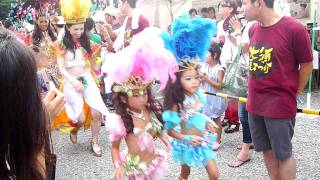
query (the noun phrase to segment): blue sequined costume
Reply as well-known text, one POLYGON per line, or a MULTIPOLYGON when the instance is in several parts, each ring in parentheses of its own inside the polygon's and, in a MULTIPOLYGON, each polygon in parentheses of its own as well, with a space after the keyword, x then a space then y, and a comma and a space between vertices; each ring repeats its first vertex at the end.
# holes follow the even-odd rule
POLYGON ((174 160, 179 163, 186 165, 190 167, 197 167, 201 168, 207 165, 208 160, 216 160, 216 153, 211 149, 216 139, 216 134, 209 133, 205 128, 207 123, 210 123, 211 120, 201 112, 202 107, 205 102, 206 98, 202 92, 199 90, 192 96, 186 96, 183 104, 183 108, 180 108, 180 113, 175 112, 168 110, 164 111, 162 115, 163 119, 165 122, 165 129, 169 130, 172 129, 179 131, 182 122, 184 121, 184 129, 196 128, 202 133, 202 137, 206 140, 200 145, 194 146, 183 141, 175 139, 172 140, 172 152, 174 160))

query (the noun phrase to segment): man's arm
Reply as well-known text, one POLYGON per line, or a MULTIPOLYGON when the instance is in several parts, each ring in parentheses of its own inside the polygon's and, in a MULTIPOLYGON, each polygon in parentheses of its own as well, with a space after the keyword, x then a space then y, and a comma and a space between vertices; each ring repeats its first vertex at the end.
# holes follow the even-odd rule
POLYGON ((302 63, 300 64, 299 75, 299 81, 297 95, 299 95, 303 90, 305 86, 308 81, 309 75, 311 74, 313 67, 312 62, 308 62, 306 63, 302 63))

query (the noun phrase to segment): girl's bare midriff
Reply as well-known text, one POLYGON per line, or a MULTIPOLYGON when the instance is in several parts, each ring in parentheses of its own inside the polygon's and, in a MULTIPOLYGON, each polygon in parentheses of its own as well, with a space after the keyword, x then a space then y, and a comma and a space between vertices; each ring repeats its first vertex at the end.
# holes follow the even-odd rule
MULTIPOLYGON (((141 151, 139 146, 137 145, 138 139, 138 135, 133 134, 131 133, 132 134, 127 134, 126 138, 126 142, 128 149, 128 154, 131 156, 139 156, 142 162, 144 162, 147 164, 149 164, 154 158, 155 160, 155 152, 151 152, 146 149, 143 151, 141 151)), ((141 120, 133 117, 133 120, 134 126, 140 129, 144 129, 145 126, 150 122, 151 122, 151 113, 148 113, 145 120, 141 120)))
POLYGON ((193 127, 189 129, 187 129, 185 128, 185 124, 183 121, 181 124, 181 134, 188 135, 194 135, 202 137, 202 134, 197 128, 193 127))
POLYGON ((67 67, 65 68, 70 75, 77 78, 81 77, 88 71, 86 66, 84 65, 79 66, 67 67))
POLYGON ((142 162, 146 162, 144 163, 149 164, 154 158, 155 160, 155 153, 153 152, 151 152, 146 149, 143 151, 141 151, 139 146, 137 144, 138 139, 136 135, 132 134, 127 134, 126 138, 126 142, 128 149, 128 154, 133 157, 135 156, 139 156, 142 162))

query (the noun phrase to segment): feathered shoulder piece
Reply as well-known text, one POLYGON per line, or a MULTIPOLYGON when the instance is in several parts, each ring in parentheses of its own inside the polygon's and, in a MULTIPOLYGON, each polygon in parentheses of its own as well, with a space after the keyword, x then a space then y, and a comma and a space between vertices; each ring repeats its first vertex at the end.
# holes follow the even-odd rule
POLYGON ((176 59, 180 66, 187 66, 191 68, 196 66, 197 63, 204 60, 210 46, 211 42, 212 36, 216 34, 216 26, 215 22, 207 18, 196 17, 192 19, 186 14, 185 14, 174 21, 171 27, 171 35, 163 33, 161 36, 165 42, 165 47, 169 50, 175 55, 176 59))
POLYGON ((175 73, 178 67, 174 55, 164 47, 164 42, 160 36, 161 30, 157 28, 151 27, 141 32, 133 37, 131 44, 122 50, 113 54, 109 54, 104 58, 108 65, 104 70, 117 85, 113 89, 114 92, 120 92, 127 93, 130 97, 136 90, 139 93, 143 93, 146 88, 155 80, 160 81, 160 90, 162 90, 165 86, 170 77, 175 81, 175 73))

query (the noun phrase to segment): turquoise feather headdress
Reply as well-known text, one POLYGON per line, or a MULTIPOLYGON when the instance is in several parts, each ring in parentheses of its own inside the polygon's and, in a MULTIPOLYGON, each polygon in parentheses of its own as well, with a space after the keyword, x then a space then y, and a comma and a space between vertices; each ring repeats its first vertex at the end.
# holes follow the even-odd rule
POLYGON ((216 23, 210 19, 206 18, 196 17, 192 19, 186 14, 185 14, 174 21, 171 27, 172 36, 167 33, 163 33, 161 36, 165 43, 165 47, 172 52, 175 56, 180 68, 179 69, 180 71, 184 69, 195 68, 200 60, 200 62, 204 61, 206 55, 210 46, 212 37, 216 34, 216 23))

